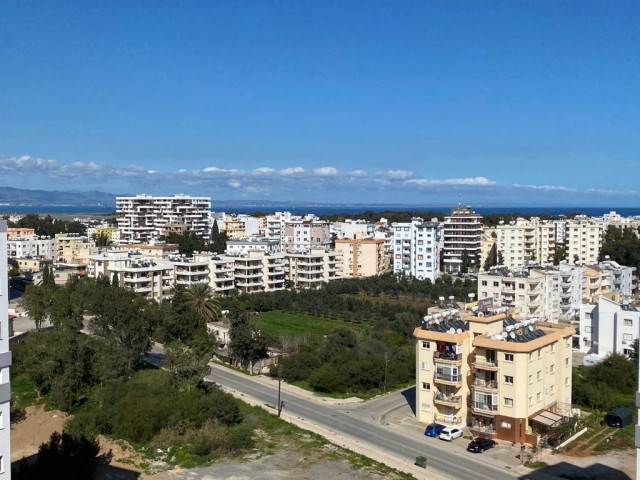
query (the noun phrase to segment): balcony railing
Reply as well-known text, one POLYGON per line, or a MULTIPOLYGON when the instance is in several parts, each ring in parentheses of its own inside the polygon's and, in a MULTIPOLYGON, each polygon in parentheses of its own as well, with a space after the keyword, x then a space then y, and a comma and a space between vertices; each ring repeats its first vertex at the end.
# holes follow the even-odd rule
POLYGON ((450 425, 458 425, 462 424, 464 420, 462 416, 446 415, 436 413, 435 415, 434 413, 434 421, 439 422, 450 425))
POLYGON ((445 364, 456 365, 460 365, 462 361, 462 354, 449 353, 441 352, 435 352, 433 357, 435 362, 445 364))
POLYGON ((482 402, 473 402, 472 406, 473 410, 481 411, 482 412, 488 412, 492 414, 498 411, 498 405, 496 404, 490 404, 482 402))
POLYGON ((446 382, 455 384, 459 384, 462 383, 463 376, 460 374, 455 375, 436 372, 435 376, 434 377, 435 381, 442 382, 446 382))
POLYGON ((481 357, 477 357, 472 364, 473 368, 492 371, 497 371, 499 369, 497 360, 489 361, 481 357))
POLYGON ((446 395, 440 392, 434 392, 434 403, 438 403, 446 405, 454 406, 459 408, 462 403, 462 395, 446 395))
POLYGON ((489 390, 493 391, 498 389, 497 381, 495 380, 486 380, 479 378, 475 378, 472 384, 475 389, 484 390, 489 390))

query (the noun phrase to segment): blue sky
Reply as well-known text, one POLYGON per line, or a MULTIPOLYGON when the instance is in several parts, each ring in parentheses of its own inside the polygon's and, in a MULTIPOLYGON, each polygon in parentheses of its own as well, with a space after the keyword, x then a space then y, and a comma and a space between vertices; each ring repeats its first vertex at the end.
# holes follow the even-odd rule
POLYGON ((30 188, 98 190, 120 193, 191 193, 219 199, 255 199, 441 205, 462 202, 477 205, 640 206, 640 133, 640 4, 636 1, 482 1, 318 2, 18 1, 0 1, 0 185, 30 188))

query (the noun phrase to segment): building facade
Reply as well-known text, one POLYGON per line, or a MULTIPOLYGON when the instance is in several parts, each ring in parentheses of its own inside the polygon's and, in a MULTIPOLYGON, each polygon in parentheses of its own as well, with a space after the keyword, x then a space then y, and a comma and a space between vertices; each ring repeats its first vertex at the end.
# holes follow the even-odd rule
POLYGON ((8 248, 8 256, 11 258, 30 258, 46 260, 55 260, 57 253, 56 240, 48 237, 39 237, 35 235, 24 235, 18 236, 14 235, 9 237, 7 242, 8 248))
POLYGON ((342 262, 341 253, 334 251, 327 251, 323 248, 315 248, 307 252, 297 253, 289 253, 285 254, 286 261, 285 266, 287 278, 295 288, 313 289, 318 288, 324 283, 342 278, 342 262))
POLYGON ((346 239, 339 239, 335 241, 335 251, 341 253, 342 261, 342 270, 344 278, 354 278, 374 276, 387 272, 390 266, 389 258, 385 251, 385 239, 346 239))
POLYGON ((286 252, 304 252, 313 249, 322 248, 329 251, 331 244, 330 223, 316 219, 309 219, 307 220, 291 220, 284 223, 284 230, 281 238, 282 250, 286 252))
POLYGON ((537 217, 533 217, 529 220, 520 218, 509 224, 501 224, 496 227, 497 240, 496 245, 497 251, 501 253, 502 265, 512 269, 529 264, 529 262, 548 263, 553 261, 555 249, 555 225, 551 222, 542 221, 537 217))
POLYGON ((10 420, 10 403, 11 399, 10 378, 10 366, 12 362, 12 356, 9 347, 9 324, 8 301, 9 296, 7 262, 7 222, 0 219, 0 479, 10 479, 11 475, 10 420))
POLYGON ((443 250, 442 254, 444 273, 457 273, 464 269, 471 271, 477 271, 481 266, 479 262, 481 255, 482 232, 483 228, 481 215, 475 213, 470 206, 452 208, 450 215, 445 217, 442 227, 443 231, 443 250))
POLYGON ((450 425, 469 426, 474 434, 515 443, 537 445, 542 431, 560 424, 571 412, 571 380, 573 327, 532 321, 518 321, 505 313, 470 316, 462 319, 449 311, 437 320, 427 317, 423 327, 415 329, 416 345, 416 412, 418 420, 425 424, 436 422, 450 425))
POLYGON ((586 265, 597 264, 602 240, 602 230, 600 225, 589 218, 584 216, 580 216, 565 223, 565 238, 566 258, 568 262, 572 264, 586 265))
POLYGON ((420 279, 429 279, 433 281, 440 275, 440 251, 438 243, 438 224, 434 222, 425 222, 419 218, 415 218, 409 223, 394 223, 393 228, 393 274, 402 274, 420 279))
POLYGON ((634 341, 639 338, 640 324, 640 309, 637 305, 626 300, 618 302, 604 296, 600 296, 595 304, 585 304, 580 312, 579 345, 580 351, 604 357, 610 354, 623 354, 629 356, 633 353, 634 341))
POLYGON ((120 235, 120 243, 148 243, 170 233, 194 233, 204 239, 210 238, 212 225, 211 214, 211 201, 209 197, 193 197, 185 195, 161 196, 138 195, 134 197, 116 197, 117 224, 120 235))

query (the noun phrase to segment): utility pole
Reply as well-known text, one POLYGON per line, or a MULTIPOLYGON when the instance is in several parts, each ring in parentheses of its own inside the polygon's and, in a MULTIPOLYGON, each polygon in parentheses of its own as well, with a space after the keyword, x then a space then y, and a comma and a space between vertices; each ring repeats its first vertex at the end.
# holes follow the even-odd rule
POLYGON ((281 402, 281 387, 282 373, 282 369, 281 362, 282 358, 280 358, 278 364, 278 386, 277 407, 277 414, 280 418, 283 405, 283 402, 281 402))
POLYGON ((387 384, 387 373, 388 357, 388 353, 389 352, 385 351, 384 371, 384 387, 383 394, 386 394, 387 384))

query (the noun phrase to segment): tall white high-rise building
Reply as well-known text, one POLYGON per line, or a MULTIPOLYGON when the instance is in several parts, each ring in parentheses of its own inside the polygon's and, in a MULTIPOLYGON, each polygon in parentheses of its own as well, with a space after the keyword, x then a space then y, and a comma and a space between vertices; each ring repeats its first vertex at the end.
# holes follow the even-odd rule
POLYGON ((481 266, 479 262, 481 255, 482 234, 483 230, 482 216, 474 212, 470 206, 459 206, 452 208, 450 215, 444 218, 443 227, 443 256, 444 272, 449 273, 456 273, 464 269, 471 271, 477 271, 481 266))
POLYGON ((403 274, 421 279, 429 279, 434 280, 440 275, 440 257, 437 234, 439 225, 435 222, 425 222, 420 218, 415 218, 409 223, 393 223, 393 270, 395 274, 403 274))
POLYGON ((134 197, 116 197, 117 220, 121 243, 146 243, 159 238, 170 233, 194 233, 205 239, 210 237, 212 225, 211 208, 211 197, 193 197, 185 195, 163 196, 151 196, 142 194, 134 197))
POLYGON ((0 479, 10 479, 11 475, 10 446, 10 401, 11 397, 9 372, 11 363, 11 353, 9 349, 8 288, 7 253, 7 224, 5 220, 0 220, 0 479))

